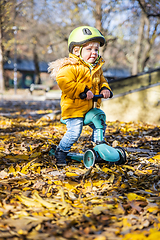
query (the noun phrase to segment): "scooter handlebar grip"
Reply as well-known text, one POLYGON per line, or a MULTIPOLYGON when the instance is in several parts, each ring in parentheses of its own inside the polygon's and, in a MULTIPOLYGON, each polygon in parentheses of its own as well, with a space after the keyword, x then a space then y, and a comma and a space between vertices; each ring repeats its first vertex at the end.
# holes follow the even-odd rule
POLYGON ((87 96, 88 95, 84 92, 83 91, 80 95, 81 100, 82 99, 85 99, 87 96))
MULTIPOLYGON (((93 100, 95 101, 100 98, 103 98, 103 94, 98 94, 100 95, 94 95, 93 100)), ((83 93, 80 94, 80 98, 83 99, 85 99, 87 96, 87 94, 83 92, 83 93)))
POLYGON ((93 100, 95 101, 100 98, 103 98, 103 94, 98 94, 100 95, 94 95, 93 100))

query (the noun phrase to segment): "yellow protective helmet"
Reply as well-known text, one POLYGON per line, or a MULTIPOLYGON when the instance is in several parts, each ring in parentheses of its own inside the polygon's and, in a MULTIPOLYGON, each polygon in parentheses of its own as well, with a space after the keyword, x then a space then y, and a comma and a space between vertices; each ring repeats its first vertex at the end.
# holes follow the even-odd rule
POLYGON ((87 42, 94 40, 100 42, 100 46, 103 46, 105 42, 105 38, 104 37, 99 30, 93 27, 87 26, 82 26, 75 28, 70 34, 68 40, 68 46, 69 52, 72 52, 74 46, 81 45, 82 45, 87 42))

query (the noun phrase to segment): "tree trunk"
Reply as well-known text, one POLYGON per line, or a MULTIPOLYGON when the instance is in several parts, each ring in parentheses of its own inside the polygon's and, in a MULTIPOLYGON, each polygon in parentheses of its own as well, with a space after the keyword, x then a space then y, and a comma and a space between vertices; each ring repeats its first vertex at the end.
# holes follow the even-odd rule
POLYGON ((36 47, 35 45, 33 52, 33 57, 34 61, 35 69, 36 78, 38 79, 37 82, 37 84, 41 84, 40 71, 39 67, 39 63, 38 56, 36 51, 36 47))
POLYGON ((160 20, 158 19, 153 32, 152 36, 150 38, 150 23, 149 18, 146 17, 145 21, 147 26, 147 30, 146 34, 147 38, 146 40, 147 40, 144 46, 144 50, 142 55, 141 66, 141 71, 143 71, 150 57, 150 53, 156 37, 157 37, 156 31, 157 33, 157 27, 159 26, 160 22, 160 20))
POLYGON ((96 23, 95 21, 95 27, 100 31, 102 31, 102 21, 101 23, 102 19, 102 0, 95 0, 96 5, 95 10, 95 19, 96 23))
POLYGON ((3 59, 2 44, 2 10, 0 5, 0 93, 3 93, 4 91, 4 83, 3 68, 3 59))
POLYGON ((135 49, 134 56, 133 64, 132 69, 132 75, 136 75, 138 72, 138 67, 140 56, 141 49, 143 37, 144 29, 145 20, 145 16, 143 12, 142 14, 140 23, 138 37, 135 49))
MULTIPOLYGON (((102 31, 102 0, 93 0, 93 1, 96 5, 95 4, 95 9, 93 13, 94 14, 95 22, 95 26, 101 33, 102 31)), ((103 54, 103 50, 104 49, 100 48, 100 52, 99 52, 102 57, 103 54)))

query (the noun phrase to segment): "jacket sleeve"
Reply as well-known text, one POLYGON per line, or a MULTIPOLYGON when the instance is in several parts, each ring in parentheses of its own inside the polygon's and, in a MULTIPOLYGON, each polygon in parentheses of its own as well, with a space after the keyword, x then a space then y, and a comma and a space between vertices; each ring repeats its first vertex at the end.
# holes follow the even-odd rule
POLYGON ((110 98, 113 96, 113 93, 107 81, 103 75, 103 71, 102 70, 100 77, 100 86, 99 84, 100 91, 104 89, 108 89, 110 92, 111 93, 110 98))
POLYGON ((74 68, 74 66, 69 66, 69 65, 61 68, 57 74, 56 79, 57 82, 59 86, 63 93, 67 95, 68 97, 72 99, 79 98, 80 93, 82 93, 85 89, 87 84, 80 82, 77 81, 77 77, 74 68))

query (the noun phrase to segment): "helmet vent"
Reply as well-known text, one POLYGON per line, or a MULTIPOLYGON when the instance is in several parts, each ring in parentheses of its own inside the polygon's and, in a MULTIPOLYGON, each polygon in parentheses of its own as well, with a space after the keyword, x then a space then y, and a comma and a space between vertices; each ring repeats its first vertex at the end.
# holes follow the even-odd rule
POLYGON ((87 28, 83 28, 83 30, 82 30, 84 35, 92 35, 92 32, 87 28))

